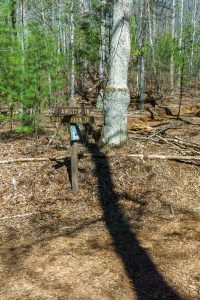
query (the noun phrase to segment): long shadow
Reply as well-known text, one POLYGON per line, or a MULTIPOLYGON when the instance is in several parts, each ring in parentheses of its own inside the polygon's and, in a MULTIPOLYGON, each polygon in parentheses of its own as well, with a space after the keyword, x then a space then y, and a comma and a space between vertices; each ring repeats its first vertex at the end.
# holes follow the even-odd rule
POLYGON ((166 282, 157 269, 151 258, 146 251, 140 244, 131 228, 131 227, 119 203, 120 195, 116 193, 113 186, 109 164, 108 160, 105 154, 101 152, 97 145, 88 145, 88 150, 91 154, 95 167, 95 172, 98 179, 99 193, 100 204, 102 208, 104 221, 113 241, 116 252, 122 261, 127 274, 138 299, 139 300, 155 299, 180 300, 181 298, 166 282), (100 160, 95 159, 98 155, 102 156, 100 160))

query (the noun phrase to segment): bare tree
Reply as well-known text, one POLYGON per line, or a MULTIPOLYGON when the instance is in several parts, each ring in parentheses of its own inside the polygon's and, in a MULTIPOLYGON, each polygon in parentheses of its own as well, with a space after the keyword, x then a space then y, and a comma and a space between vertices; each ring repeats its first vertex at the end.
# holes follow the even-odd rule
POLYGON ((71 79, 70 92, 70 96, 69 105, 72 106, 76 106, 75 93, 75 61, 74 44, 74 36, 75 32, 74 17, 74 0, 71 0, 71 17, 70 21, 71 25, 70 30, 71 54, 71 79))
POLYGON ((105 95, 103 105, 104 121, 102 135, 102 142, 111 145, 119 145, 127 140, 127 112, 130 101, 130 95, 127 84, 128 73, 128 69, 130 54, 131 45, 130 40, 130 32, 129 21, 132 11, 132 0, 113 0, 113 25, 112 29, 111 52, 110 62, 109 81, 105 91, 105 95))
MULTIPOLYGON (((181 6, 180 13, 180 28, 179 45, 179 53, 181 59, 182 56, 183 40, 183 21, 184 5, 184 0, 180 0, 180 8, 181 6)), ((181 66, 179 66, 178 75, 178 85, 180 89, 181 83, 181 68, 182 70, 181 66)))
POLYGON ((144 104, 145 76, 145 56, 144 49, 146 34, 146 5, 145 0, 140 0, 139 5, 138 9, 139 9, 138 15, 138 19, 137 38, 137 43, 139 50, 138 59, 137 80, 138 84, 139 104, 140 108, 142 109, 144 108, 144 104))
POLYGON ((176 2, 177 1, 173 0, 172 5, 172 34, 171 32, 172 40, 172 47, 171 52, 170 69, 170 91, 172 95, 174 91, 174 51, 173 47, 175 35, 175 16, 176 6, 176 2))
POLYGON ((192 95, 192 85, 193 69, 194 53, 194 47, 196 32, 196 23, 197 7, 197 0, 194 0, 194 7, 192 21, 193 26, 192 39, 191 52, 189 64, 189 94, 192 95))
POLYGON ((100 44, 99 57, 100 55, 99 74, 100 86, 101 86, 99 94, 97 98, 96 107, 99 109, 103 109, 103 93, 104 95, 103 87, 103 83, 105 78, 106 62, 107 41, 107 35, 106 20, 106 11, 105 6, 106 4, 104 0, 102 0, 101 3, 101 29, 100 44))

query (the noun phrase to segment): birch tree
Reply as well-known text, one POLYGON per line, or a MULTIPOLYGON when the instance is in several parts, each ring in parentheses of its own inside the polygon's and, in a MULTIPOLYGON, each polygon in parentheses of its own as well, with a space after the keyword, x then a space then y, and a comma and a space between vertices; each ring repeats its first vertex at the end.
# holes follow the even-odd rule
MULTIPOLYGON (((183 21, 184 5, 184 0, 180 0, 180 28, 179 45, 179 54, 180 58, 182 57, 182 53, 183 41, 183 21)), ((182 70, 181 66, 179 66, 178 75, 178 85, 180 89, 181 86, 181 68, 182 70)))
POLYGON ((189 93, 191 96, 192 92, 192 85, 193 69, 194 53, 194 48, 196 32, 196 22, 197 6, 197 0, 194 0, 194 8, 192 20, 193 27, 192 38, 191 52, 189 64, 189 93))
MULTIPOLYGON (((151 9, 151 1, 149 0, 147 0, 147 12, 148 16, 149 34, 149 41, 152 53, 152 57, 153 73, 156 85, 157 92, 160 92, 160 85, 158 80, 156 64, 156 57, 155 42, 155 38, 154 34, 155 34, 154 26, 155 24, 153 16, 151 9)), ((155 9, 155 7, 152 8, 155 9)))
POLYGON ((113 24, 112 29, 111 52, 110 62, 109 81, 105 91, 105 95, 103 103, 103 107, 104 121, 102 135, 102 144, 119 145, 127 141, 127 112, 130 101, 130 93, 127 85, 128 73, 128 69, 130 54, 131 45, 129 21, 132 13, 132 0, 113 0, 113 24))
POLYGON ((138 85, 139 103, 140 108, 143 109, 144 107, 144 95, 145 75, 145 59, 144 48, 145 44, 146 26, 145 11, 146 5, 144 4, 146 4, 144 0, 141 0, 139 3, 139 14, 138 18, 139 18, 138 22, 137 43, 139 48, 138 61, 137 80, 138 85))
POLYGON ((103 92, 104 94, 103 87, 103 83, 105 75, 106 67, 106 51, 108 51, 107 46, 107 41, 106 37, 108 33, 107 30, 106 26, 107 24, 106 15, 106 11, 105 6, 106 4, 104 0, 102 0, 101 3, 101 26, 100 45, 99 54, 100 58, 99 69, 99 79, 101 88, 98 96, 97 99, 96 107, 99 109, 103 109, 103 92))
POLYGON ((173 44, 175 36, 175 14, 176 2, 177 1, 173 0, 172 7, 172 48, 171 53, 170 70, 170 91, 172 95, 174 91, 174 55, 173 44))
POLYGON ((70 23, 71 21, 70 33, 71 51, 71 77, 70 94, 70 98, 69 102, 70 106, 75 106, 76 104, 75 97, 74 93, 75 95, 74 87, 75 89, 75 62, 74 45, 74 35, 75 31, 74 20, 74 0, 71 0, 71 18, 70 23))

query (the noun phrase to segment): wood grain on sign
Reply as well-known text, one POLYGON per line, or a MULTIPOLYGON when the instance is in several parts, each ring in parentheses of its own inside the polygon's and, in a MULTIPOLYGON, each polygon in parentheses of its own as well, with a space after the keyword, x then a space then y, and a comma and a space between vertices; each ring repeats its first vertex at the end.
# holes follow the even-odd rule
POLYGON ((58 116, 52 115, 54 116, 50 116, 50 121, 54 123, 54 122, 57 123, 62 123, 63 117, 59 116, 58 116))
POLYGON ((63 116, 51 116, 50 118, 51 122, 60 123, 77 124, 93 124, 94 122, 94 117, 92 116, 84 116, 70 115, 67 115, 63 116))
POLYGON ((54 114, 55 116, 59 116, 74 115, 88 115, 92 112, 90 108, 76 108, 72 107, 68 108, 57 107, 56 109, 55 107, 54 114))
POLYGON ((70 120, 70 123, 79 124, 83 124, 94 123, 94 117, 90 116, 72 116, 70 120))

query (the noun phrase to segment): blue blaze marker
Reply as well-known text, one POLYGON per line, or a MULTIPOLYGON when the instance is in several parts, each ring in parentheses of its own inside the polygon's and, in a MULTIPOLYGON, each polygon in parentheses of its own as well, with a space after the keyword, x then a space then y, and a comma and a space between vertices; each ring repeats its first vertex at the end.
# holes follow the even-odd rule
POLYGON ((70 132, 70 141, 72 142, 76 141, 80 141, 81 139, 81 133, 78 125, 71 125, 69 126, 70 132))

